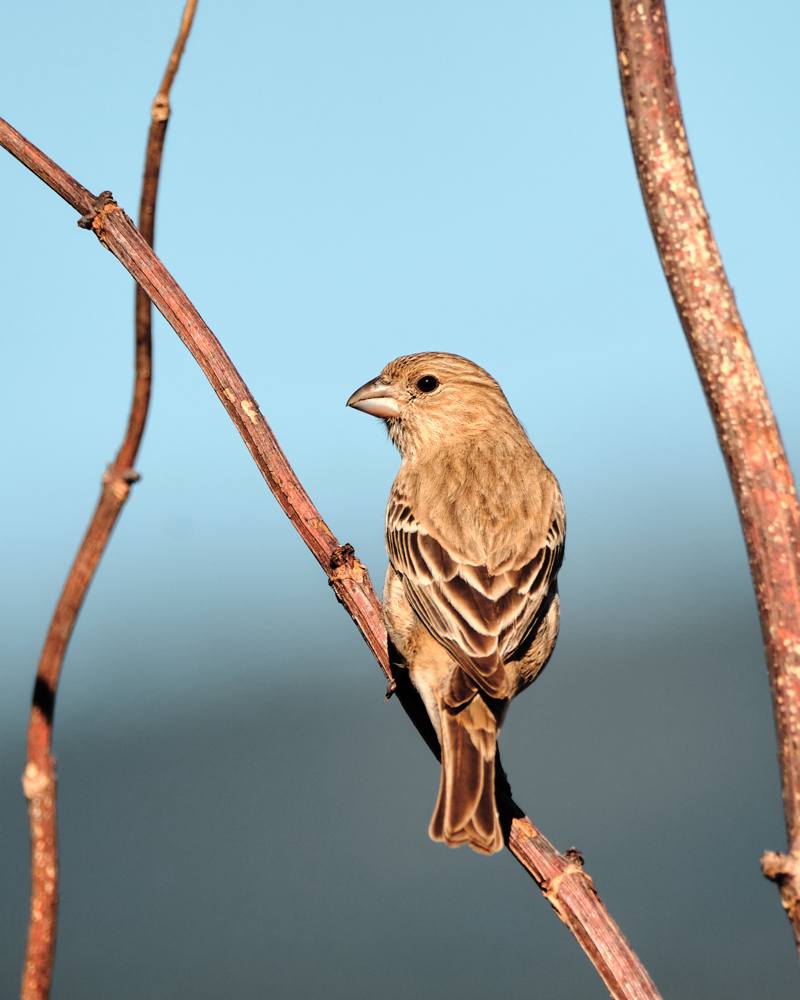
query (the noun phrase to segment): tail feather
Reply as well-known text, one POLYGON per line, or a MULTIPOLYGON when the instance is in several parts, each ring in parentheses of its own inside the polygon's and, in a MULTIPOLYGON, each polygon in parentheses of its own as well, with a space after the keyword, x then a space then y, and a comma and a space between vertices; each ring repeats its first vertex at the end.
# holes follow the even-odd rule
POLYGON ((495 797, 496 720, 492 712, 479 695, 467 705, 456 711, 441 707, 441 736, 442 766, 438 798, 429 829, 430 838, 454 846, 466 844, 479 853, 491 854, 503 849, 503 840, 495 797))

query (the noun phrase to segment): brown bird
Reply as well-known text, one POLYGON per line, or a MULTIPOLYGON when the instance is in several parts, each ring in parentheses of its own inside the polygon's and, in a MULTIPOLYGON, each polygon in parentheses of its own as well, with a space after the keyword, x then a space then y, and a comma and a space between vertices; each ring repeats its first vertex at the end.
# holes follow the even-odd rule
POLYGON ((390 638, 398 650, 431 719, 441 747, 441 776, 438 797, 429 829, 431 838, 455 846, 465 843, 480 853, 492 854, 504 846, 495 794, 496 739, 510 700, 531 683, 549 660, 560 625, 556 578, 564 552, 565 514, 559 484, 533 447, 496 381, 476 364, 451 353, 423 353, 398 358, 350 397, 348 405, 383 419, 402 459, 386 511, 386 540, 390 563, 384 588, 384 618, 390 638))

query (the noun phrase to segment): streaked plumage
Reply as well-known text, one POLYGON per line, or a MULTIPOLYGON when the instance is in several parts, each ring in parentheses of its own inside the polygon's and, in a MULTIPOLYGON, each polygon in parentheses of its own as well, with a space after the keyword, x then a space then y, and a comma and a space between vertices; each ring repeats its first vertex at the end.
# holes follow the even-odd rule
POLYGON ((429 834, 453 846, 466 842, 478 852, 491 853, 503 847, 494 791, 496 736, 510 699, 530 684, 548 660, 557 637, 559 612, 556 579, 563 555, 566 517, 558 484, 532 446, 494 379, 475 364, 453 354, 428 353, 397 358, 376 379, 355 392, 348 404, 383 417, 403 459, 386 508, 386 539, 390 562, 384 591, 384 614, 391 639, 400 652, 430 716, 442 748, 442 778, 429 834))

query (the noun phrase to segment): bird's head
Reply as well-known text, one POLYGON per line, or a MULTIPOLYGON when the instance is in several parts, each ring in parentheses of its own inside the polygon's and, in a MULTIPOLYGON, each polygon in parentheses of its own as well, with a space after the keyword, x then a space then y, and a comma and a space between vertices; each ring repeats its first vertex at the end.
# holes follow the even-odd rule
POLYGON ((498 418, 506 425, 509 417, 516 423, 507 401, 497 382, 484 369, 459 355, 430 352, 399 357, 387 365, 377 378, 366 383, 354 392, 347 401, 347 405, 384 420, 391 438, 404 456, 437 448, 451 441, 458 441, 473 434, 481 434, 495 426, 498 418))

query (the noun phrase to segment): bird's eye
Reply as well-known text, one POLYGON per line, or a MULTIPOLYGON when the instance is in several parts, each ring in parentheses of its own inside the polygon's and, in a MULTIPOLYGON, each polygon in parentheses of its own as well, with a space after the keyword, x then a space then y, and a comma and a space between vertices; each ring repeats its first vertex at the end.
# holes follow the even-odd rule
POLYGON ((417 387, 421 392, 428 393, 433 392, 439 385, 438 379, 432 375, 424 375, 416 383, 417 387))

